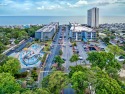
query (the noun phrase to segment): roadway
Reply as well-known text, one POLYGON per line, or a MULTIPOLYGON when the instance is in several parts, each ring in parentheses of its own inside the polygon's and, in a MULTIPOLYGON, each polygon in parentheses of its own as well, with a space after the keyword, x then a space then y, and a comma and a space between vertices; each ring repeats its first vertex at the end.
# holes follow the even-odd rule
POLYGON ((64 45, 62 49, 63 53, 62 58, 64 58, 66 60, 64 64, 63 65, 65 68, 65 72, 69 73, 69 69, 68 71, 69 66, 71 66, 73 64, 69 61, 70 59, 73 54, 72 47, 69 46, 71 45, 68 34, 69 30, 68 26, 66 26, 66 32, 65 30, 64 35, 66 35, 66 38, 63 39, 65 47, 64 45))
POLYGON ((33 38, 30 38, 28 39, 22 43, 17 47, 12 50, 9 51, 4 55, 8 56, 12 54, 12 53, 16 53, 17 51, 21 51, 26 45, 28 42, 32 42, 33 40, 33 38))
MULTIPOLYGON (((71 67, 73 63, 72 63, 69 61, 71 57, 73 54, 72 47, 70 47, 71 43, 70 44, 69 35, 68 37, 69 30, 68 26, 66 26, 66 30, 64 31, 64 35, 66 35, 66 38, 63 38, 63 44, 64 46, 62 48, 63 53, 62 58, 64 58, 66 60, 64 64, 63 65, 65 68, 65 72, 68 73, 69 73, 69 69, 68 71, 70 65, 71 67)), ((63 94, 75 94, 74 91, 71 87, 71 85, 67 85, 69 86, 63 90, 63 94)))
POLYGON ((52 50, 51 48, 51 53, 49 54, 47 59, 46 62, 45 69, 44 67, 43 77, 47 76, 49 73, 50 71, 51 73, 51 67, 54 62, 53 60, 55 56, 59 54, 59 51, 61 47, 62 46, 58 44, 60 35, 62 31, 62 26, 59 26, 59 31, 54 38, 55 42, 52 42, 52 44, 54 48, 52 50))

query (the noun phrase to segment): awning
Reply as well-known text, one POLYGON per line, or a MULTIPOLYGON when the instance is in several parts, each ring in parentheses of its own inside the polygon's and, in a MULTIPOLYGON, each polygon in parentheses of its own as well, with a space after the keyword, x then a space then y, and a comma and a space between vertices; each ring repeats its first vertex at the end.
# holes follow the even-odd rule
POLYGON ((82 41, 87 42, 87 39, 85 38, 82 39, 84 40, 82 41))

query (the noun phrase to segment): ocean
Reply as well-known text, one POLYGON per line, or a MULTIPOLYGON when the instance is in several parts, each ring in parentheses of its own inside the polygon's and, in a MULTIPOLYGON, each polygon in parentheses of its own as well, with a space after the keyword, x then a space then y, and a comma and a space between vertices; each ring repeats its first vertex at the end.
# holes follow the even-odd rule
MULTIPOLYGON (((0 26, 9 25, 20 25, 35 24, 47 24, 51 22, 59 22, 61 24, 68 24, 70 22, 76 22, 82 24, 86 24, 87 22, 87 17, 83 16, 0 16, 0 26)), ((125 23, 125 17, 121 16, 121 17, 116 16, 118 17, 100 17, 99 22, 101 24, 108 23, 112 24, 110 23, 125 23)))

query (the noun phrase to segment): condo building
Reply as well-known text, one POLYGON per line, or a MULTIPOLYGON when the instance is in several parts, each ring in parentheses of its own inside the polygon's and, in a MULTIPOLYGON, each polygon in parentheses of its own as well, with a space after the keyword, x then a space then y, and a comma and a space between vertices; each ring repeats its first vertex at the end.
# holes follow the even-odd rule
POLYGON ((73 24, 71 24, 70 33, 70 38, 74 41, 81 41, 81 40, 86 42, 91 41, 95 41, 96 39, 96 31, 92 29, 85 26, 83 26, 77 23, 73 24))
POLYGON ((93 8, 89 10, 88 11, 88 15, 87 18, 88 16, 87 22, 88 26, 95 28, 99 27, 99 8, 95 8, 97 7, 93 8))
POLYGON ((38 39, 42 41, 51 40, 52 40, 52 39, 54 35, 58 29, 59 25, 59 22, 53 22, 49 24, 40 29, 35 32, 35 39, 38 39))

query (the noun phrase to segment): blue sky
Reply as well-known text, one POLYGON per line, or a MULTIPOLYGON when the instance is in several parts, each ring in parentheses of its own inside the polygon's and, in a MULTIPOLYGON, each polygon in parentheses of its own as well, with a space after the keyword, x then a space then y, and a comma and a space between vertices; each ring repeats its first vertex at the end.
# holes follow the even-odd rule
POLYGON ((125 0, 0 0, 0 16, 5 16, 3 15, 10 16, 86 16, 87 14, 87 10, 93 7, 99 7, 100 9, 100 15, 103 16, 125 16, 125 0))

